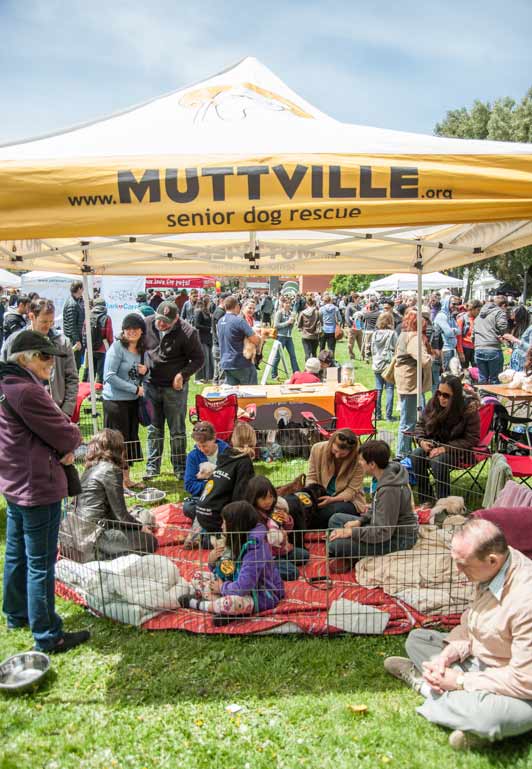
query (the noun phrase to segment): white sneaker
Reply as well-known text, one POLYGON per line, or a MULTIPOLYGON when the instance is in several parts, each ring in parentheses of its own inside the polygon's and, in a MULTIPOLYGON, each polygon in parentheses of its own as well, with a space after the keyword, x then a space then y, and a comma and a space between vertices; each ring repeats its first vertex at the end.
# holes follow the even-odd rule
POLYGON ((449 744, 452 749, 459 751, 465 751, 471 748, 480 747, 485 744, 487 741, 470 732, 465 732, 461 730, 453 730, 449 737, 449 744))
POLYGON ((384 659, 384 668, 388 673, 401 680, 409 686, 415 691, 420 693, 423 680, 411 660, 407 658, 395 656, 384 659))

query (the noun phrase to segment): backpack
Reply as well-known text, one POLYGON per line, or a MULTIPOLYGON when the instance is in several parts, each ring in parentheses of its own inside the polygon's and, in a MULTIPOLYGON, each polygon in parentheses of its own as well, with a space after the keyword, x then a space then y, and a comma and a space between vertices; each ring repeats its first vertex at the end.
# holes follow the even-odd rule
POLYGON ((91 314, 90 321, 90 328, 93 351, 97 351, 103 343, 104 339, 104 335, 103 330, 108 316, 104 313, 103 314, 95 315, 91 314))

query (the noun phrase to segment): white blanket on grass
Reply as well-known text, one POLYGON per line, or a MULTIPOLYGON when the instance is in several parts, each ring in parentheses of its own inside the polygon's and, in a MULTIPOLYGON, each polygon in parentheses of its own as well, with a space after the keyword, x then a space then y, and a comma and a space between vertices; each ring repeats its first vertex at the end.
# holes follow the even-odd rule
POLYGON ((75 591, 86 601, 88 606, 106 616, 123 623, 138 626, 163 611, 179 609, 179 598, 191 592, 189 584, 181 575, 177 566, 167 557, 156 555, 141 556, 133 554, 108 561, 93 561, 86 563, 78 563, 64 558, 56 564, 56 578, 75 591))

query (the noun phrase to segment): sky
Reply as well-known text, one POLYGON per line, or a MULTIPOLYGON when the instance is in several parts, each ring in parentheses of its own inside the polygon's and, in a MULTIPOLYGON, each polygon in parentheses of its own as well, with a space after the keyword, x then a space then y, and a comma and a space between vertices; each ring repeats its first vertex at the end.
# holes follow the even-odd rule
POLYGON ((347 122, 430 134, 449 109, 472 105, 474 100, 492 101, 508 95, 519 101, 532 84, 532 2, 528 0, 488 0, 378 1, 342 0, 198 0, 194 3, 169 0, 0 0, 0 105, 0 144, 59 130, 118 111, 197 82, 232 65, 246 56, 256 57, 301 96, 332 117, 347 122))

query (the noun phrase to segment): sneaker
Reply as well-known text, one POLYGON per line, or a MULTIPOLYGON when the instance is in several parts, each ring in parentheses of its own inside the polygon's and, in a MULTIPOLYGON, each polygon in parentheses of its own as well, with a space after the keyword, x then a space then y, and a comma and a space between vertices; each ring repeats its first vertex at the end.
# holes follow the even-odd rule
POLYGON ((465 751, 471 748, 480 747, 487 742, 471 732, 465 732, 461 730, 453 730, 449 737, 449 744, 452 749, 459 751, 465 751))
POLYGON ((151 468, 147 467, 143 475, 143 480, 148 481, 153 479, 159 476, 159 471, 153 468, 151 468))
POLYGON ((56 642, 54 646, 48 649, 42 650, 34 647, 34 650, 38 651, 42 651, 47 654, 55 654, 64 653, 84 643, 90 639, 90 631, 79 631, 77 632, 65 632, 60 639, 56 642))
POLYGON ((395 416, 391 416, 386 418, 386 421, 391 422, 398 422, 399 420, 399 418, 395 416))
POLYGON ((381 419, 382 421, 383 417, 381 413, 377 413, 376 415, 375 413, 375 419, 380 421, 381 419))
POLYGON ((384 667, 387 672, 405 683, 418 693, 420 692, 423 681, 417 670, 411 660, 407 658, 396 656, 392 656, 384 659, 384 667))

